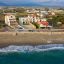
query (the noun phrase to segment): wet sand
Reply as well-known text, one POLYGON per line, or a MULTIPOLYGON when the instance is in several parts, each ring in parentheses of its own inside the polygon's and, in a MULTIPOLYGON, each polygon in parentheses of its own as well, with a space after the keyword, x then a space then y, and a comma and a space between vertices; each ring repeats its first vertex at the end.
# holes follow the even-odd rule
POLYGON ((64 44, 64 32, 16 32, 18 33, 14 32, 0 32, 0 47, 2 47, 10 45, 34 45, 47 44, 64 44))

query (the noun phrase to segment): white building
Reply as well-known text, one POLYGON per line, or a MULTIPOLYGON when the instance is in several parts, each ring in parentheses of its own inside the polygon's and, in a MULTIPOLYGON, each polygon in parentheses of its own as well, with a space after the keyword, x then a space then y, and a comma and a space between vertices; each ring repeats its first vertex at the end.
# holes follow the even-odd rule
POLYGON ((29 21, 32 22, 37 22, 36 16, 28 16, 29 21))
POLYGON ((25 24, 29 24, 29 20, 28 17, 19 17, 19 24, 21 25, 25 24))
POLYGON ((6 13, 5 16, 5 24, 7 24, 9 26, 16 25, 17 24, 15 15, 11 13, 6 13))
POLYGON ((31 15, 29 15, 26 17, 19 17, 19 21, 20 25, 32 23, 33 22, 37 22, 38 17, 37 19, 36 16, 34 16, 30 14, 31 15))

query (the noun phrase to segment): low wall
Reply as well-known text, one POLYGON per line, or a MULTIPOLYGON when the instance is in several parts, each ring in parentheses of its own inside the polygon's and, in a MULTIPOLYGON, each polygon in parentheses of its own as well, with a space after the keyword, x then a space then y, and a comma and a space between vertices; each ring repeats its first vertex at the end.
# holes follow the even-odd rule
POLYGON ((53 43, 51 44, 55 43, 60 44, 58 43, 63 43, 64 45, 64 32, 16 32, 18 33, 14 32, 0 32, 0 48, 1 46, 14 45, 32 45, 45 44, 49 44, 53 43))

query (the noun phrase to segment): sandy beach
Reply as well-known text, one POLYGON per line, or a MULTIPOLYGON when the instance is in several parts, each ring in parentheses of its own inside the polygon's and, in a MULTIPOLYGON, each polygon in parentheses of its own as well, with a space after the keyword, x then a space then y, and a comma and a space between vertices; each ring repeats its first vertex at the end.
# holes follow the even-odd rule
POLYGON ((58 44, 61 43, 59 44, 63 43, 64 45, 64 32, 0 32, 0 47, 11 45, 33 45, 46 44, 58 44))

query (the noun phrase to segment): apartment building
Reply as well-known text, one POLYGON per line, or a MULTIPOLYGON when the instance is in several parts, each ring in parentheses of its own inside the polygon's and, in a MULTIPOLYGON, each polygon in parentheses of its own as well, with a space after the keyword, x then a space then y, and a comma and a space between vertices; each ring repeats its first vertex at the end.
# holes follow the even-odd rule
POLYGON ((16 20, 15 14, 13 13, 5 13, 5 24, 7 24, 9 26, 16 27, 18 24, 16 20))

